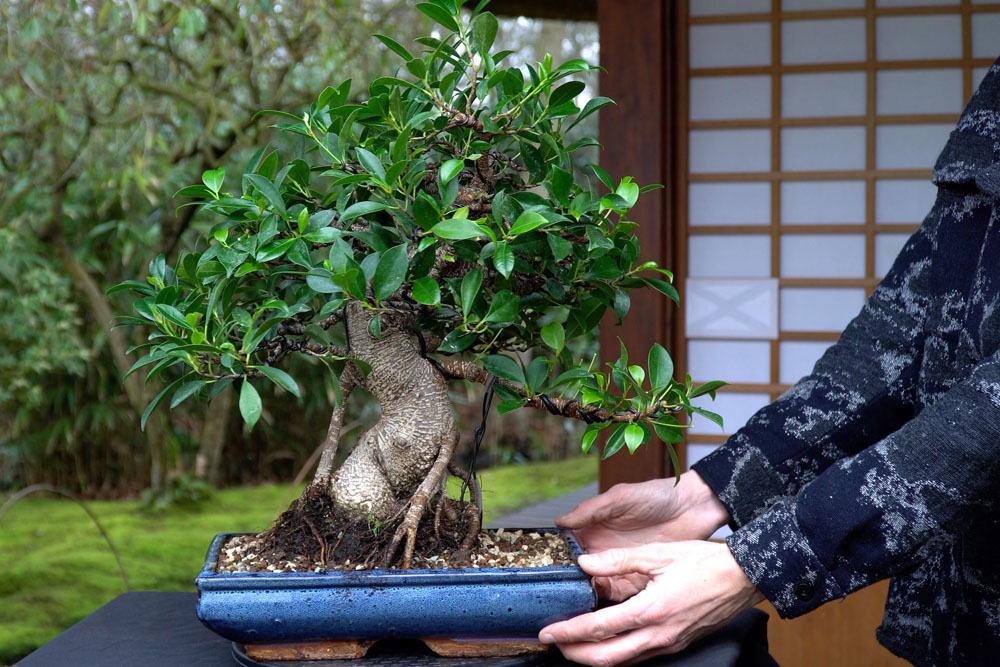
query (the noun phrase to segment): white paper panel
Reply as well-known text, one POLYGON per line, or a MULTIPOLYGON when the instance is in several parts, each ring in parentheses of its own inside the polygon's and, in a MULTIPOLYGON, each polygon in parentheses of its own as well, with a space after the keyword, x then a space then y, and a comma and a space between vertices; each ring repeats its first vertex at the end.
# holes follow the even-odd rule
POLYGON ((694 173, 767 171, 770 169, 770 129, 745 129, 743 130, 694 130, 689 133, 689 171, 694 173))
POLYGON ((865 5, 865 0, 782 0, 782 9, 786 11, 806 11, 824 9, 852 9, 863 8, 865 5))
POLYGON ((782 74, 782 116, 789 118, 865 115, 866 110, 866 74, 862 72, 836 72, 812 74, 782 74))
POLYGON ((956 5, 960 4, 960 0, 876 0, 876 7, 893 7, 939 5, 956 5))
POLYGON ((695 226, 706 224, 768 224, 770 220, 770 195, 771 185, 767 182, 739 182, 737 183, 692 183, 689 187, 689 225, 695 226))
POLYGON ((815 363, 832 344, 832 342, 822 341, 782 341, 779 345, 779 381, 784 384, 793 384, 806 375, 810 373, 815 363))
POLYGON ((746 119, 769 118, 771 114, 771 77, 766 75, 752 76, 695 77, 690 80, 690 120, 746 119))
POLYGON ((960 58, 962 54, 961 18, 957 15, 902 16, 880 17, 876 19, 877 60, 898 60, 960 58))
POLYGON ((776 338, 778 333, 778 284, 776 279, 723 279, 691 278, 686 281, 685 308, 686 336, 690 338, 718 338, 769 339, 776 338))
POLYGON ((865 183, 861 181, 783 181, 781 185, 781 222, 789 224, 812 224, 863 223, 865 219, 865 183))
POLYGON ((825 170, 862 169, 865 165, 865 127, 820 127, 818 128, 786 128, 781 131, 781 170, 825 170))
POLYGON ((962 69, 886 70, 878 72, 876 101, 878 114, 949 113, 960 113, 964 105, 962 81, 962 69))
POLYGON ((786 21, 782 23, 782 61, 786 64, 825 63, 840 62, 857 62, 865 60, 865 20, 861 18, 848 18, 844 19, 833 19, 786 21))
POLYGON ((769 22, 708 25, 692 25, 689 32, 690 44, 690 68, 701 68, 771 64, 771 26, 769 22))
POLYGON ((910 235, 906 234, 888 233, 875 235, 875 277, 879 278, 883 278, 891 268, 896 257, 906 242, 910 235))
POLYGON ((1000 54, 1000 13, 973 13, 972 18, 972 54, 974 58, 997 58, 1000 54))
POLYGON ((713 451, 718 449, 719 445, 700 443, 691 443, 686 446, 687 462, 689 469, 695 463, 706 456, 713 451))
POLYGON ((721 379, 730 382, 753 383, 768 383, 770 379, 770 342, 730 340, 723 341, 694 339, 688 341, 688 372, 697 383, 721 379))
POLYGON ((739 277, 770 277, 770 238, 766 235, 699 235, 689 236, 689 276, 698 278, 739 277))
POLYGON ((771 8, 771 0, 689 0, 689 12, 691 16, 697 16, 761 12, 768 12, 771 8))
POLYGON ((769 404, 771 398, 765 393, 743 393, 719 392, 714 401, 706 395, 692 400, 694 405, 721 415, 724 423, 724 428, 720 429, 717 424, 704 417, 697 415, 693 416, 689 432, 693 434, 731 434, 743 426, 750 417, 761 408, 769 404))
POLYGON ((905 180, 886 179, 876 181, 875 192, 875 223, 921 223, 933 205, 937 194, 937 188, 929 179, 905 180))
POLYGON ((989 68, 986 67, 982 68, 973 68, 973 72, 972 83, 974 91, 978 87, 989 70, 989 68))
POLYGON ((780 292, 781 329, 788 331, 812 331, 841 332, 850 320, 859 313, 865 298, 864 288, 782 288, 780 292))
POLYGON ((781 238, 780 276, 785 277, 823 278, 834 277, 865 277, 865 237, 861 234, 785 234, 781 238))
POLYGON ((907 168, 931 169, 944 146, 953 127, 953 124, 923 124, 919 125, 883 125, 876 128, 876 167, 880 169, 907 168))

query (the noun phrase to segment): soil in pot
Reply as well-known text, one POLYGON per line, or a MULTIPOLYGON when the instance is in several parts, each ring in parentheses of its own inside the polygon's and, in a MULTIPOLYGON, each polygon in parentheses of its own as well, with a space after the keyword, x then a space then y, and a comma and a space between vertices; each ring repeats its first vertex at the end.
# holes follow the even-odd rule
MULTIPOLYGON (((312 572, 379 569, 384 551, 392 536, 392 526, 384 526, 372 521, 348 521, 338 516, 327 495, 315 494, 301 497, 266 531, 259 534, 232 537, 221 549, 216 572, 312 572)), ((560 534, 517 530, 478 530, 478 521, 469 518, 475 506, 450 499, 435 512, 428 512, 419 527, 411 568, 419 569, 568 566, 574 563, 571 547, 560 534)))

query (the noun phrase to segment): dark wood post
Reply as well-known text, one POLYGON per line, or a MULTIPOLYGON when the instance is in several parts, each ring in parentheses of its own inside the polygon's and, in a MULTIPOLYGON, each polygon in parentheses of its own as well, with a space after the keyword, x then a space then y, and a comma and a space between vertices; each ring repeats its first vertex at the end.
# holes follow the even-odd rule
MULTIPOLYGON (((671 159, 669 151, 672 122, 671 14, 668 2, 657 0, 598 0, 597 8, 600 36, 602 74, 599 93, 616 100, 617 104, 600 110, 599 139, 605 147, 600 158, 601 165, 616 179, 631 174, 640 185, 659 183, 667 187, 644 194, 630 216, 640 224, 638 231, 645 260, 654 260, 668 268, 672 267, 673 252, 671 215, 672 187, 671 159)), ((651 290, 638 290, 632 293, 631 309, 621 326, 616 326, 613 315, 602 322, 600 334, 602 362, 616 359, 619 352, 619 337, 634 354, 643 354, 655 341, 673 349, 670 338, 673 305, 663 296, 651 290)), ((603 491, 618 482, 637 482, 669 474, 669 458, 663 448, 654 443, 640 448, 633 456, 624 451, 601 463, 600 486, 603 491)))

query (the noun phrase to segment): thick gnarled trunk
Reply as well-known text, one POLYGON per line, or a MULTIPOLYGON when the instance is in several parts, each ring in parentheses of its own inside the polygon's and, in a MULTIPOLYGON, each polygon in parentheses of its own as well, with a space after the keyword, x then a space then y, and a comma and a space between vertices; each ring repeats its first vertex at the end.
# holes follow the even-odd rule
POLYGON ((378 422, 362 435, 341 467, 335 471, 330 470, 338 441, 344 403, 336 407, 326 447, 313 483, 326 488, 340 511, 349 518, 386 520, 417 503, 421 515, 429 501, 443 488, 444 474, 457 440, 457 431, 448 394, 447 380, 422 356, 418 337, 412 328, 414 318, 407 312, 373 311, 352 303, 346 309, 345 322, 349 344, 348 354, 350 369, 342 376, 343 402, 354 387, 364 388, 381 406, 381 416, 378 422), (377 312, 380 318, 381 334, 377 339, 369 330, 377 312))

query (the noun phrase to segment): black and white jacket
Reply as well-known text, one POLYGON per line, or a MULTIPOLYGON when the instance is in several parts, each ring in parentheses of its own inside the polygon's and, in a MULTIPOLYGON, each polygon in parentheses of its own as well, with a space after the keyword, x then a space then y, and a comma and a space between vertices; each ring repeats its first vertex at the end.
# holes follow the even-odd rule
POLYGON ((919 665, 988 665, 1000 660, 1000 271, 1000 60, 996 61, 968 105, 934 168, 937 202, 859 314, 806 378, 757 414, 721 448, 693 466, 731 511, 735 532, 727 540, 733 554, 753 582, 784 616, 794 617, 879 580, 893 578, 878 639, 893 652, 919 665))

